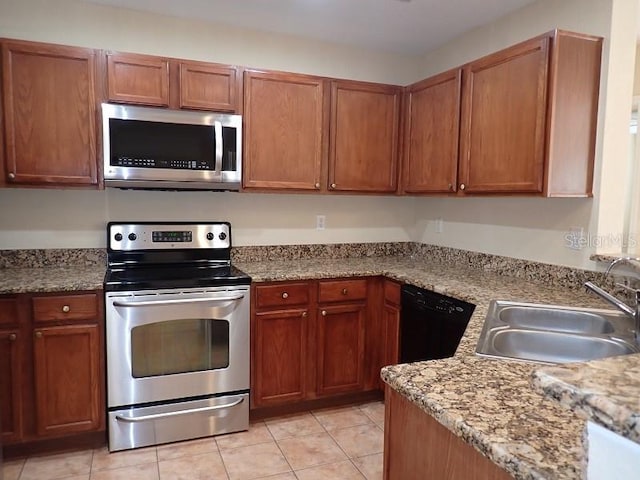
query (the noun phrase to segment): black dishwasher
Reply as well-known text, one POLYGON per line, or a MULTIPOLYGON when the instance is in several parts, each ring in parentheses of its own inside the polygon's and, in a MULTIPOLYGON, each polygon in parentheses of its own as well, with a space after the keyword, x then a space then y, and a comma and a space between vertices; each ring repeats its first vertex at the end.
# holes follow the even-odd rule
POLYGON ((473 304, 427 290, 410 285, 403 285, 401 292, 400 363, 444 358, 452 356, 455 352, 475 308, 473 304))

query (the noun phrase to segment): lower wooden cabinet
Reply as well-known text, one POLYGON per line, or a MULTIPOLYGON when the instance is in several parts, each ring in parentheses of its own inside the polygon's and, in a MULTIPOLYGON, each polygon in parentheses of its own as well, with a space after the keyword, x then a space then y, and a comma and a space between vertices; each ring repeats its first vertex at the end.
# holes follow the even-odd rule
MULTIPOLYGON (((253 408, 281 406, 308 400, 325 399, 335 396, 380 390, 382 385, 379 379, 380 369, 391 356, 384 349, 398 350, 391 343, 397 343, 397 323, 387 328, 383 300, 383 279, 379 277, 357 278, 260 283, 254 286, 252 297, 251 395, 253 408), (388 342, 384 337, 388 332, 395 331, 396 336, 388 342)), ((392 282, 398 294, 394 320, 399 323, 399 284, 392 282)))
POLYGON ((513 478, 505 470, 499 467, 435 420, 435 419, 388 386, 385 392, 384 464, 383 475, 384 480, 420 480, 427 479, 450 480, 508 480, 513 478))
POLYGON ((64 434, 98 429, 104 407, 99 403, 101 387, 100 383, 99 332, 97 324, 92 325, 72 325, 42 328, 35 328, 33 350, 34 360, 35 394, 37 434, 43 436, 64 434))
MULTIPOLYGON (((384 279, 383 283, 384 297, 382 310, 383 320, 384 341, 383 346, 383 366, 397 364, 400 360, 400 323, 401 301, 401 286, 396 282, 384 279)), ((383 384, 382 380, 378 377, 380 388, 382 388, 383 384)))
POLYGON ((24 294, 0 297, 0 401, 2 405, 2 438, 4 446, 69 437, 76 434, 105 431, 104 352, 103 342, 104 316, 100 291, 66 294, 24 294))
POLYGON ((306 380, 306 373, 308 358, 308 332, 309 320, 308 309, 294 308, 285 310, 255 313, 252 327, 253 337, 253 346, 252 359, 253 377, 252 394, 255 405, 265 406, 298 401, 305 399, 307 393, 306 380))
POLYGON ((322 396, 326 395, 362 391, 364 383, 364 351, 366 311, 366 304, 363 302, 352 304, 321 305, 317 319, 317 394, 322 396))
POLYGON ((22 374, 21 355, 23 340, 18 329, 0 330, 0 413, 0 424, 2 428, 2 443, 5 444, 19 441, 21 437, 22 425, 22 415, 21 406, 22 402, 21 387, 22 374))

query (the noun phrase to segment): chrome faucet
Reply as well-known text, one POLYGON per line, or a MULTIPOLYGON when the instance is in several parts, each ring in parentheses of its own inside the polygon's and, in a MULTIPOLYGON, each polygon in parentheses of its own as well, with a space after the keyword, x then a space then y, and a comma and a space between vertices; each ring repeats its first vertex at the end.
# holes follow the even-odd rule
MULTIPOLYGON (((633 292, 635 297, 635 305, 632 307, 623 302, 608 292, 591 282, 586 282, 584 285, 587 290, 593 292, 629 316, 634 320, 634 331, 636 342, 640 344, 640 290, 632 288, 621 284, 616 284, 622 287, 633 292)), ((605 272, 605 280, 613 268, 617 265, 626 263, 637 267, 640 266, 640 258, 622 257, 612 261, 605 272)))

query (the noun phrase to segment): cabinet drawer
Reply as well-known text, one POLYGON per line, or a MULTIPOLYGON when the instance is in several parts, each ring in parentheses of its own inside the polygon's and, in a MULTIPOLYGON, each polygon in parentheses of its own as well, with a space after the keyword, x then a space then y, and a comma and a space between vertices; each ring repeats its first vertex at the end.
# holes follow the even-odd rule
POLYGON ((68 295, 35 297, 32 299, 33 313, 33 317, 36 322, 58 321, 65 320, 80 320, 95 319, 98 314, 98 299, 96 293, 90 294, 68 295))
POLYGON ((0 325, 5 326, 19 324, 18 311, 17 300, 14 298, 0 298, 0 325))
POLYGON ((325 281, 319 282, 319 302, 330 302, 356 300, 366 299, 367 293, 367 279, 358 279, 356 280, 347 280, 325 281))
POLYGON ((279 307, 295 305, 301 305, 308 304, 309 300, 309 285, 306 281, 299 283, 287 283, 256 286, 256 309, 272 307, 279 307))

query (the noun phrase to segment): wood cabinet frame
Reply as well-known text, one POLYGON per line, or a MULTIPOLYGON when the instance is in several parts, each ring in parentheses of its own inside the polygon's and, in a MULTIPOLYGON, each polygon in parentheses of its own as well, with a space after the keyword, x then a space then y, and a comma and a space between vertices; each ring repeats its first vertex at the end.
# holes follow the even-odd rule
POLYGON ((16 367, 12 381, 11 395, 13 400, 14 420, 10 428, 3 424, 3 443, 6 450, 18 455, 28 452, 56 450, 76 442, 86 445, 104 444, 106 424, 104 337, 104 304, 101 291, 84 291, 9 295, 0 297, 0 343, 14 333, 10 348, 16 367), (59 377, 47 371, 52 368, 68 372, 77 379, 81 377, 88 379, 86 384, 55 384, 59 377), (69 343, 64 338, 74 338, 82 348, 74 353, 81 360, 72 367, 64 363, 72 360, 65 357, 69 343), (68 299, 73 301, 70 313, 54 311, 51 307, 59 304, 58 299, 68 299), (15 302, 15 321, 6 322, 7 302, 15 302), (52 350, 45 344, 50 339, 56 339, 52 350), (73 418, 78 412, 75 407, 83 410, 82 418, 73 418), (89 308, 88 298, 93 298, 94 308, 89 308), (34 302, 40 304, 39 313, 35 313, 34 302), (76 366, 83 370, 78 378, 76 366), (76 305, 80 310, 75 314, 76 305))

